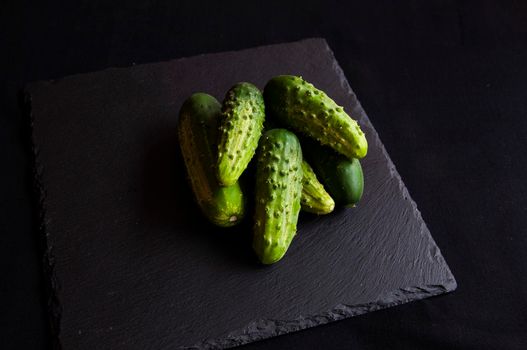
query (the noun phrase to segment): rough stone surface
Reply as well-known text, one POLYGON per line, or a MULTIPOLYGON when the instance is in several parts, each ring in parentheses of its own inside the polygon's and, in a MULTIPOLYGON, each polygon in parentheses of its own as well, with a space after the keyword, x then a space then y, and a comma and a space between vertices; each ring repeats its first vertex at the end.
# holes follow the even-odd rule
POLYGON ((27 98, 31 108, 36 178, 41 204, 41 227, 46 243, 46 266, 52 291, 49 301, 58 346, 65 349, 226 348, 306 328, 454 290, 456 282, 380 140, 324 40, 311 39, 298 42, 209 55, 72 76, 56 81, 34 83, 27 88, 27 98), (337 211, 323 218, 302 213, 297 235, 283 261, 269 267, 259 266, 251 250, 251 214, 242 225, 232 229, 219 229, 205 222, 192 200, 178 153, 175 126, 180 105, 192 92, 203 91, 220 98, 237 81, 249 81, 262 88, 268 79, 279 74, 300 75, 325 91, 357 119, 369 142, 369 153, 362 163, 365 177, 365 193, 358 208, 337 211))

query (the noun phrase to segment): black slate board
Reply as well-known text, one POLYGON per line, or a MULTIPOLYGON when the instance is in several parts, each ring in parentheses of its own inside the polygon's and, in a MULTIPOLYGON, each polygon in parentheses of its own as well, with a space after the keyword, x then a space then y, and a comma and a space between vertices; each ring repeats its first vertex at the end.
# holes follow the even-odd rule
POLYGON ((312 39, 298 42, 209 55, 72 76, 56 81, 34 83, 26 89, 31 109, 37 181, 41 196, 42 230, 46 238, 46 259, 52 293, 50 303, 58 344, 65 349, 159 349, 185 347, 218 348, 234 346, 455 290, 456 282, 378 137, 324 40, 312 39), (205 222, 192 202, 178 154, 175 133, 178 110, 183 100, 193 92, 206 91, 221 99, 228 88, 238 81, 250 81, 262 87, 269 78, 280 73, 300 75, 328 93, 359 121, 368 138, 370 149, 363 163, 366 185, 363 199, 358 208, 337 211, 327 217, 301 216, 298 234, 284 260, 270 267, 259 267, 250 249, 251 220, 232 230, 219 229, 205 222))

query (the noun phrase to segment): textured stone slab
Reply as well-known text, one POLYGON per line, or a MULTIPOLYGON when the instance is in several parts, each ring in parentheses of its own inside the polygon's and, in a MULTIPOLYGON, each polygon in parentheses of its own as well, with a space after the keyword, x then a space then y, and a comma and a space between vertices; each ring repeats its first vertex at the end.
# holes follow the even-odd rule
POLYGON ((221 348, 239 345, 454 290, 456 282, 371 124, 324 40, 313 39, 292 43, 209 55, 72 76, 58 81, 33 83, 27 90, 32 116, 36 174, 41 194, 42 231, 46 235, 48 271, 53 292, 50 301, 57 341, 65 349, 221 348), (269 78, 280 73, 300 75, 324 90, 357 118, 368 137, 370 151, 363 163, 366 185, 364 198, 357 208, 338 211, 324 218, 301 214, 298 234, 285 258, 272 267, 258 266, 250 248, 251 220, 232 230, 219 229, 205 222, 193 203, 185 179, 175 137, 178 110, 183 100, 193 92, 205 91, 221 99, 229 87, 239 81, 250 81, 262 88, 269 78))

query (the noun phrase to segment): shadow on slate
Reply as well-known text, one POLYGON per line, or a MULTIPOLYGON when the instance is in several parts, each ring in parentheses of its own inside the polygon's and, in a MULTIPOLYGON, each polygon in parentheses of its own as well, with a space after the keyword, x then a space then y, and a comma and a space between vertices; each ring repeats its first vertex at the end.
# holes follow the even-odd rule
POLYGON ((250 220, 245 220, 234 228, 225 229, 214 226, 205 219, 197 207, 193 205, 193 198, 191 188, 188 184, 182 156, 178 144, 176 128, 167 128, 156 131, 151 141, 144 143, 150 145, 145 151, 144 171, 140 188, 144 197, 141 201, 144 205, 143 214, 152 224, 159 223, 169 225, 173 223, 184 223, 186 227, 177 231, 181 235, 188 234, 190 239, 199 235, 207 235, 206 239, 213 241, 217 248, 231 259, 240 259, 240 264, 249 264, 258 265, 257 258, 251 253, 252 236, 244 234, 251 231, 250 220), (186 206, 180 204, 183 203, 190 203, 186 206), (208 233, 214 231, 213 235, 208 233))
MULTIPOLYGON (((310 39, 298 42, 209 55, 72 76, 56 81, 33 83, 26 89, 30 102, 38 182, 41 186, 42 227, 47 239, 47 257, 53 290, 50 300, 57 344, 66 349, 222 348, 235 346, 455 290, 456 282, 371 124, 348 84, 324 39, 310 39), (205 91, 221 99, 230 86, 239 81, 249 81, 262 88, 268 79, 279 74, 300 75, 328 93, 359 121, 368 138, 370 150, 363 162, 366 186, 363 200, 357 208, 337 211, 325 218, 302 214, 297 235, 284 259, 271 267, 258 266, 250 248, 252 212, 248 213, 245 222, 231 230, 217 228, 206 222, 193 202, 187 185, 176 138, 177 114, 184 99, 194 92, 205 91)), ((244 180, 254 182, 253 175, 244 180)))

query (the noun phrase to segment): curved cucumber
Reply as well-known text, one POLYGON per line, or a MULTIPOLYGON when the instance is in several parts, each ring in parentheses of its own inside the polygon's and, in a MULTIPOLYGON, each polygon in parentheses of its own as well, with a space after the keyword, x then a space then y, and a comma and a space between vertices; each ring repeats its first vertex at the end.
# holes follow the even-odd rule
POLYGON ((323 92, 304 80, 300 77, 288 75, 273 77, 266 85, 264 91, 265 102, 269 113, 282 123, 316 140, 323 145, 326 145, 349 158, 362 158, 367 154, 368 144, 365 136, 356 121, 351 118, 345 111, 323 92))
POLYGON ((332 151, 331 149, 307 142, 303 142, 304 149, 316 173, 328 192, 338 205, 349 207, 355 206, 360 200, 362 196, 364 187, 364 180, 362 168, 359 160, 355 158, 349 159, 332 151))
POLYGON ((258 88, 251 84, 242 82, 235 85, 227 92, 222 108, 222 118, 218 145, 217 178, 222 185, 228 186, 234 184, 238 179, 246 168, 255 153, 262 132, 265 115, 264 101, 262 94, 258 88))
POLYGON ((324 188, 317 178, 311 166, 304 160, 302 162, 303 178, 302 182, 301 205, 301 209, 304 211, 320 215, 329 213, 333 211, 335 205, 334 201, 324 188))
POLYGON ((302 153, 298 139, 293 133, 284 129, 273 129, 266 132, 262 137, 258 153, 256 189, 256 204, 253 246, 254 250, 263 264, 271 264, 278 261, 283 257, 296 233, 297 222, 300 209, 300 201, 302 185, 302 153))
POLYGON ((228 187, 221 187, 216 179, 215 174, 217 127, 221 110, 221 105, 214 97, 203 93, 196 93, 186 100, 180 110, 178 125, 178 137, 188 176, 196 201, 206 217, 216 225, 225 227, 232 226, 239 222, 244 214, 244 197, 238 182, 228 187))

